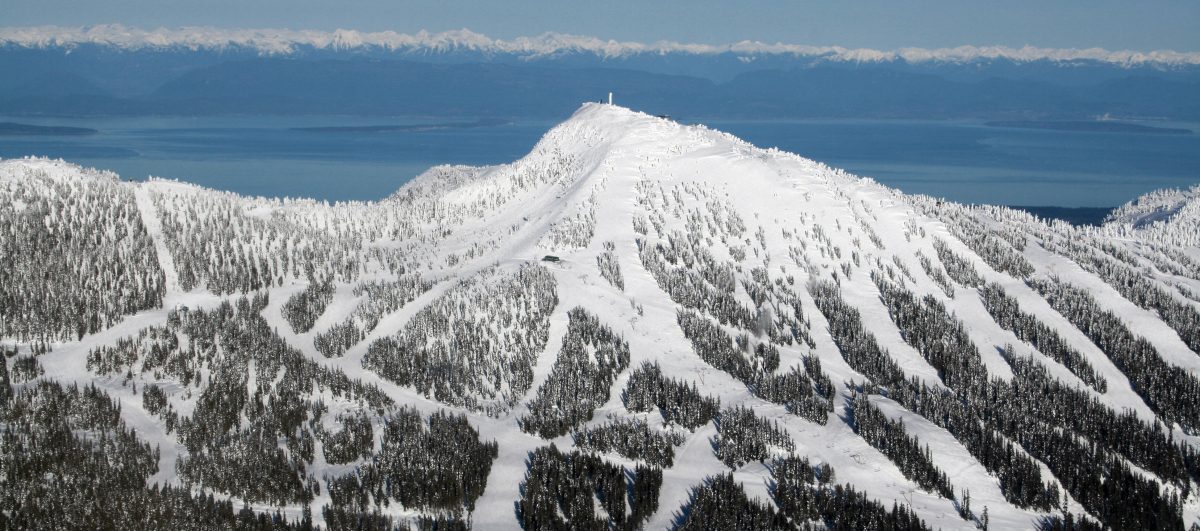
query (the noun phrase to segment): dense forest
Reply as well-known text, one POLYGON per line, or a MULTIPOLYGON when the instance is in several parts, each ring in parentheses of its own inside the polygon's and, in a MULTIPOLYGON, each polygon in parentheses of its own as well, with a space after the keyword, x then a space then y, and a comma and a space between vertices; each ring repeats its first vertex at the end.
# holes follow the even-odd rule
POLYGON ((362 365, 401 385, 410 385, 428 396, 447 403, 498 414, 510 407, 532 386, 532 363, 548 340, 549 315, 558 302, 554 278, 544 267, 526 264, 516 271, 504 272, 493 266, 459 283, 414 316, 400 333, 371 343, 362 365))
POLYGON ((78 339, 114 325, 128 314, 161 306, 165 291, 164 276, 158 264, 155 249, 140 216, 133 189, 120 185, 116 174, 91 171, 81 178, 61 179, 48 172, 29 168, 17 179, 0 180, 3 199, 0 203, 0 255, 5 259, 0 271, 0 336, 23 342, 78 339))
POLYGON ((607 402, 610 388, 618 374, 629 366, 629 347, 625 341, 580 306, 568 312, 569 323, 562 346, 549 375, 528 405, 529 414, 519 420, 522 429, 548 439, 563 435, 581 423, 591 420, 594 408, 607 402))

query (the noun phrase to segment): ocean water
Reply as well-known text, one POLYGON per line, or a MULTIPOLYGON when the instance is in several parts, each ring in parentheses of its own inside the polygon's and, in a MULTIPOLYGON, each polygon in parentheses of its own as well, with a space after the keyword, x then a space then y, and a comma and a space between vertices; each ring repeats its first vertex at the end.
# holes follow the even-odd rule
MULTIPOLYGON (((1178 135, 1082 132, 988 127, 974 122, 874 121, 736 122, 712 124, 761 147, 774 146, 865 176, 910 193, 928 194, 962 202, 1013 205, 1076 207, 1103 207, 1119 205, 1143 193, 1164 187, 1185 187, 1200 183, 1200 134, 1178 135)), ((1198 124, 1171 124, 1199 132, 1198 124)))
POLYGON ((381 132, 357 131, 309 131, 295 129, 308 127, 425 124, 446 122, 440 119, 336 117, 175 117, 76 119, 0 118, 5 121, 43 125, 69 125, 99 130, 97 134, 82 136, 0 136, 0 159, 31 155, 61 158, 78 164, 112 170, 128 180, 142 180, 150 176, 169 178, 242 194, 278 197, 307 197, 332 201, 382 199, 431 166, 442 164, 486 165, 513 161, 528 153, 553 123, 526 122, 484 127, 381 132))
MULTIPOLYGON (((47 156, 116 171, 125 179, 140 180, 151 174, 249 195, 308 197, 327 200, 370 200, 383 198, 432 165, 448 163, 478 165, 513 161, 528 152, 553 122, 519 121, 503 125, 396 131, 304 131, 299 127, 394 125, 446 122, 440 118, 319 117, 270 117, 4 118, 0 121, 93 128, 100 132, 90 136, 0 136, 0 157, 47 156)), ((778 147, 878 181, 910 193, 923 193, 969 203, 1074 207, 1114 206, 1153 189, 1200 184, 1200 134, 1177 135, 996 128, 973 122, 890 120, 819 120, 778 122, 704 121, 762 147, 778 147)), ((1168 124, 1199 132, 1198 124, 1168 124)))

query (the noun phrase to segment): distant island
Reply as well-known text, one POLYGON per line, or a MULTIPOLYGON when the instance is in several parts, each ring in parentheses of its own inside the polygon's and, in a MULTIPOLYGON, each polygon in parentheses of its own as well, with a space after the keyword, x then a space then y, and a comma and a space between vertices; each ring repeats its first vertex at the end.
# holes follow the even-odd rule
POLYGON ((473 122, 454 122, 398 125, 339 126, 300 127, 290 128, 293 130, 311 132, 331 132, 335 133, 352 132, 421 132, 450 129, 464 129, 499 126, 513 124, 511 120, 495 119, 483 119, 473 122))
POLYGON ((1096 121, 991 121, 983 124, 988 127, 1055 130, 1062 131, 1116 133, 1157 134, 1192 134, 1192 130, 1179 128, 1157 127, 1130 123, 1098 120, 1096 121))
POLYGON ((96 134, 97 130, 88 128, 59 126, 43 126, 10 122, 0 122, 0 136, 80 136, 96 134))
POLYGON ((1114 207, 1069 207, 1047 206, 1008 206, 1013 209, 1022 210, 1046 219, 1055 219, 1065 221, 1074 225, 1090 225, 1097 226, 1103 224, 1105 218, 1112 211, 1114 207))

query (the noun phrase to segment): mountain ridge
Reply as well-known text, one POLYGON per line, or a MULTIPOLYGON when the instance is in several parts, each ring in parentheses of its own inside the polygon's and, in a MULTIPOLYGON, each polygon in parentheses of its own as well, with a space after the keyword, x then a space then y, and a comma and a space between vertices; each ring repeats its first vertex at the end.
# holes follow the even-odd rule
POLYGON ((580 52, 611 58, 618 58, 632 55, 673 53, 707 55, 730 53, 742 56, 775 55, 807 56, 846 62, 930 61, 965 62, 980 60, 1008 59, 1020 62, 1046 60, 1054 62, 1093 61, 1122 65, 1156 64, 1162 66, 1200 64, 1200 53, 1165 50, 1141 51, 1126 50, 1112 51, 1100 48, 1074 49, 969 45, 931 49, 908 47, 891 50, 760 42, 747 40, 726 44, 685 43, 670 41, 645 43, 549 32, 537 36, 508 39, 495 39, 465 28, 434 33, 422 30, 412 35, 392 31, 367 32, 345 29, 331 31, 276 29, 230 29, 199 27, 143 29, 114 24, 82 27, 46 26, 0 28, 0 43, 32 48, 69 47, 84 44, 96 44, 124 49, 165 48, 207 49, 248 48, 267 55, 288 55, 303 47, 340 50, 371 49, 424 53, 460 50, 514 54, 527 59, 580 52))

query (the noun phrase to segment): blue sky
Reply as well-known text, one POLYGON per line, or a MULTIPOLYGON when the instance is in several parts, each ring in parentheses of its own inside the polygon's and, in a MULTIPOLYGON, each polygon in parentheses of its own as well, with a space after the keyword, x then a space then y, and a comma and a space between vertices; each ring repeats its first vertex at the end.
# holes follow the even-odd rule
POLYGON ((507 38, 553 31, 625 40, 651 41, 661 39, 718 44, 746 39, 774 42, 880 48, 991 45, 1057 47, 1101 47, 1111 49, 1200 51, 1200 0, 1038 0, 871 0, 867 1, 747 0, 647 0, 636 2, 557 0, 504 1, 500 0, 346 0, 338 1, 294 0, 3 0, 0 26, 120 24, 141 27, 204 25, 221 27, 258 28, 390 30, 409 33, 424 29, 432 31, 467 28, 496 37, 507 38))

